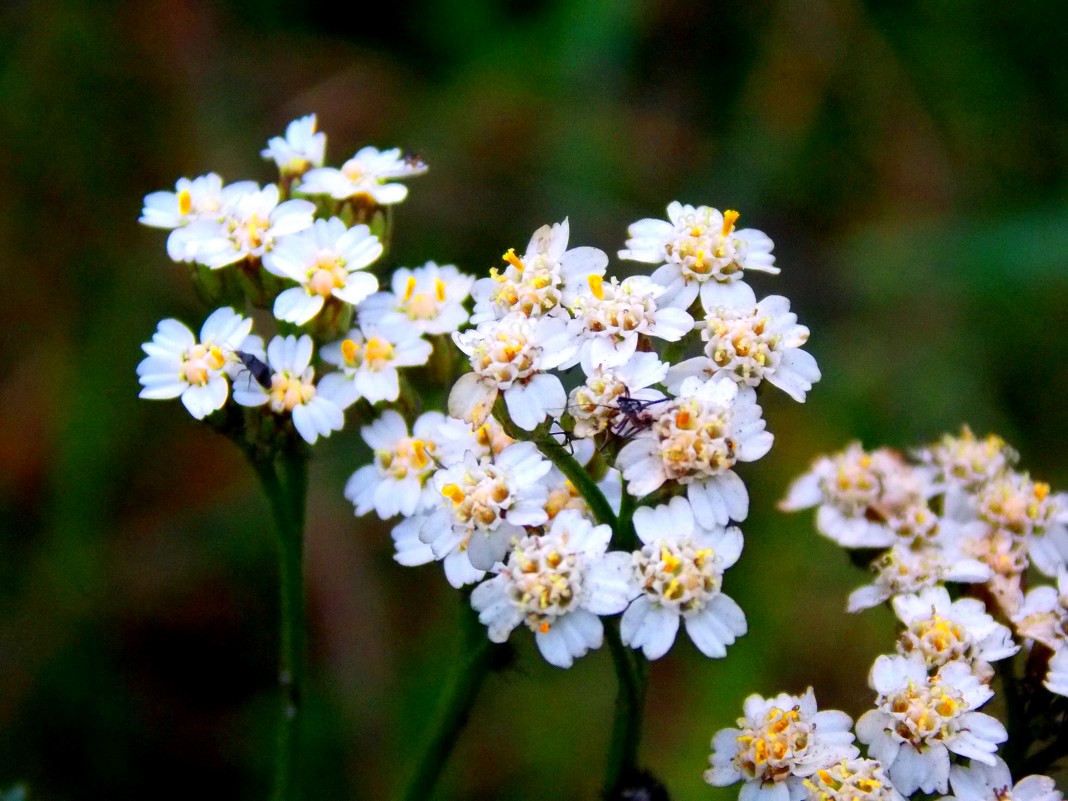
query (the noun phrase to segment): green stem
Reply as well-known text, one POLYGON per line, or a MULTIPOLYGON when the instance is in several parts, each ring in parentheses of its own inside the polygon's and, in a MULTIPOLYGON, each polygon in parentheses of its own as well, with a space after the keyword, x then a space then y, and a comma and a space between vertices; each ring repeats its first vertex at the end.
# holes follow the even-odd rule
POLYGON ((461 613, 461 626, 463 630, 462 653, 429 735, 421 750, 421 756, 400 797, 404 801, 428 801, 460 733, 467 721, 471 707, 491 666, 494 648, 469 601, 469 593, 464 593, 464 608, 461 613))
POLYGON ((528 432, 517 427, 511 420, 501 396, 499 395, 493 409, 493 415, 501 424, 507 434, 514 439, 533 442, 539 450, 572 484, 588 504, 596 522, 610 525, 615 532, 618 522, 615 514, 607 500, 585 468, 570 454, 566 448, 542 430, 544 424, 533 432, 528 432))
POLYGON ((1001 754, 1013 776, 1018 776, 1031 744, 1031 739, 1025 707, 1025 700, 1020 683, 1015 674, 1014 666, 1016 661, 1015 657, 997 661, 995 669, 1000 681, 1006 712, 1006 727, 1008 738, 1001 748, 1001 754))
POLYGON ((618 687, 613 728, 608 759, 604 793, 606 799, 615 797, 622 784, 637 774, 638 770, 637 762, 647 679, 648 664, 643 655, 626 647, 621 640, 617 619, 605 620, 605 636, 609 645, 617 677, 618 687))
POLYGON ((253 458, 252 462, 270 504, 278 537, 278 545, 281 616, 279 680, 281 691, 281 719, 279 725, 273 795, 274 801, 296 801, 301 795, 299 756, 300 709, 305 669, 305 608, 303 566, 303 537, 307 483, 307 459, 303 453, 283 453, 278 460, 253 458))

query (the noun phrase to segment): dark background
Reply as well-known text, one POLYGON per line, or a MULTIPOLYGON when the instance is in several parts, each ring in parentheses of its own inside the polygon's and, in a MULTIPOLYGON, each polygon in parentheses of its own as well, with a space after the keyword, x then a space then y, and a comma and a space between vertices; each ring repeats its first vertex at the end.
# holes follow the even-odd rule
MULTIPOLYGON (((653 669, 642 757, 679 799, 734 798, 738 787, 713 792, 700 781, 712 733, 736 719, 745 694, 814 689, 820 702, 859 715, 871 702, 865 679, 873 656, 892 647, 893 623, 885 609, 847 617, 845 595, 866 579, 837 547, 813 533, 809 515, 783 516, 773 505, 815 456, 854 440, 910 448, 968 421, 980 434, 994 429, 1019 448, 1025 467, 1062 490, 1068 483, 1066 391, 1068 8, 1062 3, 794 1, 733 3, 541 2, 389 2, 376 7, 315 2, 8 1, 0 7, 0 272, 6 279, 0 316, 0 788, 25 780, 34 799, 265 798, 273 755, 276 579, 270 516, 250 470, 232 446, 196 424, 177 403, 140 402, 134 369, 158 319, 175 315, 197 328, 203 316, 183 270, 166 260, 163 234, 136 224, 144 194, 214 169, 230 180, 274 177, 257 151, 292 118, 315 110, 329 136, 328 161, 335 166, 364 144, 416 150, 432 167, 397 213, 394 258, 411 267, 430 258, 481 273, 542 224, 570 217, 573 242, 618 251, 633 220, 662 216, 669 200, 734 208, 774 239, 782 276, 753 275, 756 294, 786 294, 813 335, 809 347, 825 374, 804 406, 769 391, 764 411, 777 441, 769 457, 743 470, 753 498, 745 552, 724 587, 747 611, 751 632, 722 660, 703 659, 684 637, 653 669)), ((353 428, 322 442, 313 468, 307 551, 311 676, 307 746, 309 798, 386 799, 403 778, 456 655, 458 598, 436 565, 410 570, 393 564, 387 525, 353 518, 341 486, 366 455, 353 428)), ((547 666, 519 631, 517 669, 489 680, 436 798, 593 799, 599 790, 615 688, 607 652, 594 652, 565 672, 547 666)))

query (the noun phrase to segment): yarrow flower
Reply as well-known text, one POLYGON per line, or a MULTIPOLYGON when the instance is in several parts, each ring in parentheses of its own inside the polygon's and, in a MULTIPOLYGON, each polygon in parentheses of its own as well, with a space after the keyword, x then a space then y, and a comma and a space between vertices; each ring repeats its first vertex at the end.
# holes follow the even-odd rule
POLYGON ((762 413, 752 390, 740 390, 735 382, 719 381, 702 382, 691 377, 682 384, 679 397, 663 404, 648 429, 640 432, 619 453, 616 464, 627 483, 627 492, 637 497, 645 496, 671 479, 687 487, 687 496, 698 524, 707 528, 725 524, 731 519, 743 521, 748 513, 748 495, 744 483, 731 468, 738 461, 753 461, 762 457, 771 447, 773 436, 766 431, 762 413))
POLYGON ((429 260, 422 267, 411 269, 402 267, 393 272, 391 280, 391 292, 381 292, 370 296, 359 307, 360 324, 376 323, 388 326, 406 325, 424 334, 452 334, 468 321, 468 314, 463 305, 471 290, 475 278, 462 273, 453 265, 439 265, 429 260))
POLYGON ((805 796, 804 780, 822 769, 842 760, 852 760, 859 756, 859 751, 853 744, 852 719, 844 713, 836 710, 818 711, 813 692, 810 687, 803 696, 783 694, 767 699, 755 694, 745 699, 742 717, 737 720, 737 727, 718 731, 712 741, 711 767, 704 774, 704 780, 712 786, 727 786, 738 781, 745 781, 739 796, 740 801, 787 801, 805 796))
POLYGON ((976 438, 969 427, 964 425, 959 436, 944 435, 939 442, 924 448, 919 455, 924 462, 937 468, 940 483, 954 485, 968 491, 976 491, 987 482, 1009 469, 1018 461, 1018 454, 999 436, 990 434, 981 439, 976 438))
POLYGON ((560 223, 542 226, 533 235, 522 257, 516 255, 511 248, 501 258, 508 264, 503 273, 493 268, 490 277, 477 280, 472 289, 475 305, 471 322, 478 324, 516 314, 526 317, 538 317, 546 315, 566 316, 565 308, 592 276, 603 277, 608 260, 604 251, 591 247, 568 248, 569 224, 566 219, 560 223))
POLYGON ((652 274, 652 280, 666 288, 660 303, 686 309, 699 295, 706 312, 720 305, 730 305, 739 295, 745 270, 756 270, 776 274, 781 271, 774 266, 773 243, 764 233, 754 229, 735 230, 735 224, 740 215, 732 209, 722 212, 707 206, 694 207, 673 201, 667 208, 668 220, 643 219, 630 226, 626 249, 619 251, 619 258, 663 265, 652 274))
POLYGON ((498 574, 475 588, 470 599, 493 642, 504 642, 518 625, 524 624, 533 631, 538 650, 551 665, 566 668, 589 650, 599 648, 603 640, 603 624, 598 616, 619 613, 630 599, 630 586, 627 577, 629 555, 622 552, 606 553, 612 529, 606 525, 594 525, 577 511, 565 510, 558 514, 545 534, 526 536, 518 541, 498 574))
POLYGON ((324 160, 326 140, 325 133, 317 132, 317 118, 314 113, 289 122, 284 137, 271 137, 261 155, 264 159, 274 161, 283 177, 299 176, 312 167, 321 167, 324 160))
POLYGON ((816 771, 803 782, 808 801, 905 801, 887 776, 884 768, 877 760, 853 758, 843 760, 816 771))
POLYGON ((626 415, 619 407, 619 398, 628 398, 641 402, 658 402, 665 399, 663 393, 650 387, 663 380, 668 368, 667 364, 660 361, 654 352, 637 352, 624 364, 613 367, 599 367, 588 375, 585 382, 572 390, 568 397, 567 409, 574 419, 573 434, 580 438, 592 437, 607 429, 625 430, 628 422, 626 415))
POLYGON ((1068 648, 1068 571, 1063 571, 1059 574, 1057 587, 1046 585, 1035 587, 1026 594, 1021 605, 1012 618, 1018 633, 1022 637, 1033 639, 1056 651, 1068 648))
POLYGON ((310 444, 314 444, 320 436, 327 437, 334 431, 342 430, 344 420, 343 411, 355 400, 343 377, 337 374, 326 375, 316 385, 314 369, 311 365, 313 346, 311 338, 305 335, 298 338, 291 335, 287 337, 276 337, 268 344, 266 356, 272 372, 270 388, 266 389, 252 381, 243 389, 235 389, 234 398, 239 404, 252 407, 266 405, 276 415, 290 414, 298 434, 310 444))
POLYGON ((150 399, 168 399, 180 397, 187 410, 198 420, 224 406, 229 395, 229 383, 225 369, 236 351, 250 332, 253 322, 227 307, 218 309, 206 319, 201 329, 199 343, 192 331, 176 319, 167 319, 160 322, 151 341, 141 346, 147 356, 138 366, 137 371, 142 388, 139 397, 150 399))
POLYGON ((950 752, 990 765, 994 764, 997 745, 1007 738, 1006 729, 997 719, 974 710, 992 697, 993 691, 974 674, 968 664, 956 660, 943 665, 933 677, 929 677, 926 662, 919 653, 908 656, 879 656, 871 670, 870 683, 877 693, 876 708, 867 712, 857 721, 857 740, 869 746, 869 754, 885 766, 896 787, 907 797, 919 789, 927 793, 946 793, 950 769, 950 752))
POLYGON ((978 560, 970 558, 962 551, 958 538, 949 534, 946 526, 937 547, 913 547, 898 543, 878 556, 870 565, 875 577, 872 584, 861 587, 851 593, 847 602, 847 610, 852 613, 873 607, 895 596, 916 593, 947 581, 963 583, 981 583, 991 578, 990 568, 978 560))
POLYGON ((979 518, 993 527, 1025 542, 1030 562, 1047 576, 1054 576, 1068 565, 1068 505, 1063 494, 1052 494, 1048 483, 1032 481, 1026 474, 1008 471, 1000 476, 985 483, 978 493, 977 506, 979 518))
POLYGON ((263 256, 263 266, 269 272, 296 282, 301 286, 283 290, 275 299, 273 314, 280 320, 302 325, 318 315, 330 297, 355 306, 378 289, 378 279, 363 270, 382 254, 383 246, 377 237, 371 234, 367 226, 361 224, 348 229, 340 219, 335 217, 328 220, 316 220, 312 227, 282 239, 273 250, 263 256))
POLYGON ((893 598, 893 607, 897 616, 906 627, 897 644, 899 653, 905 656, 914 653, 921 655, 929 669, 936 669, 949 662, 958 660, 972 663, 979 678, 988 679, 994 674, 988 663, 1009 657, 1020 649, 1012 640, 1011 631, 988 614, 984 603, 974 598, 963 598, 953 602, 944 586, 929 587, 915 595, 899 595, 893 598))
POLYGON ((453 386, 448 401, 448 414, 478 426, 488 418, 499 393, 503 393, 505 403, 514 424, 530 432, 552 411, 559 413, 567 400, 560 378, 545 372, 567 362, 575 351, 565 321, 551 317, 532 319, 515 316, 485 323, 475 329, 453 335, 453 341, 469 357, 473 371, 462 376, 453 386))
POLYGON ((797 324, 797 315, 789 311, 789 300, 781 296, 769 296, 757 303, 751 289, 741 284, 731 305, 718 305, 708 311, 704 320, 697 323, 704 343, 704 355, 689 359, 672 366, 665 382, 670 391, 676 391, 686 377, 696 376, 702 379, 728 379, 753 388, 765 380, 803 403, 807 393, 821 376, 815 359, 801 348, 809 339, 809 328, 797 324))
POLYGON ((369 196, 377 205, 389 205, 401 202, 407 197, 408 189, 402 184, 389 182, 395 179, 417 176, 427 172, 427 164, 415 157, 403 155, 399 148, 383 151, 369 146, 361 149, 339 169, 324 167, 309 170, 303 176, 296 190, 307 195, 326 194, 340 201, 362 195, 369 196))
POLYGON ((733 600, 721 592, 723 572, 737 561, 742 549, 742 533, 735 527, 706 530, 695 526, 689 502, 676 496, 665 506, 637 508, 633 516, 634 528, 643 547, 631 556, 631 579, 636 597, 622 617, 620 628, 623 643, 641 649, 648 659, 659 659, 673 644, 681 620, 685 622, 687 633, 700 651, 710 657, 724 657, 727 647, 748 630, 744 613, 733 600))
POLYGON ((323 360, 340 368, 341 374, 350 385, 354 400, 362 397, 372 404, 384 401, 396 401, 400 393, 399 368, 426 364, 433 350, 431 344, 420 337, 419 332, 405 326, 367 324, 360 329, 350 329, 346 338, 324 346, 321 352, 323 360))

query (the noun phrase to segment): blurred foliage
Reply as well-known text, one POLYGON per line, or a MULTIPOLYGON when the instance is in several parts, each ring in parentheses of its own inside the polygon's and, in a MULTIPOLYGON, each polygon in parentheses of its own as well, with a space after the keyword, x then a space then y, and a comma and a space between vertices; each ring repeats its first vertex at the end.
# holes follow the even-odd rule
MULTIPOLYGON (((769 393, 765 413, 777 439, 770 457, 744 471, 753 498, 744 555, 724 587, 748 612, 751 632, 720 661, 702 659, 685 640, 653 667, 643 757, 679 800, 734 797, 736 788, 713 792, 700 781, 712 732, 734 721, 745 694, 814 689, 821 703, 858 714, 868 706, 867 667, 892 641, 889 613, 843 614, 846 593, 864 577, 802 517, 778 514, 773 503, 815 456, 853 440, 910 448, 966 422, 1014 442, 1033 474, 1068 488, 1067 348, 1068 252, 1068 10, 1062 2, 766 0, 741 4, 588 0, 391 2, 369 10, 321 2, 12 0, 0 6, 0 228, 6 283, 0 358, 0 787, 26 782, 30 799, 264 798, 273 747, 276 594, 273 546, 267 507, 242 459, 173 404, 138 402, 134 368, 157 320, 172 315, 198 325, 202 315, 183 272, 165 259, 162 234, 136 225, 143 195, 213 169, 229 180, 272 177, 257 151, 293 117, 316 110, 335 165, 362 144, 408 147, 432 164, 397 214, 396 263, 438 260, 481 272, 543 223, 570 217, 573 242, 617 251, 630 221, 661 214, 669 200, 733 207, 775 239, 782 276, 753 278, 758 294, 786 294, 807 326, 824 376, 803 407, 769 393)), ((309 798, 386 798, 404 777, 453 659, 458 599, 435 566, 407 570, 392 563, 387 525, 353 518, 340 488, 366 455, 353 429, 324 442, 313 471, 307 558, 312 680, 307 737, 309 798)), ((607 653, 592 653, 567 672, 548 667, 518 634, 518 667, 489 681, 447 772, 438 799, 592 799, 597 795, 615 688, 607 653)))

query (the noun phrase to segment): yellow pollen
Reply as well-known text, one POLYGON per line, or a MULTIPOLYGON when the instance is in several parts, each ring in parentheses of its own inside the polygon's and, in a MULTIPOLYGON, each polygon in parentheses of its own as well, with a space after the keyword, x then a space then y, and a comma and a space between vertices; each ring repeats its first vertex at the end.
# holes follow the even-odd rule
POLYGON ((444 302, 446 298, 446 284, 439 278, 435 278, 435 293, 436 297, 439 302, 444 302))
POLYGON ((740 216, 739 211, 727 209, 723 214, 723 219, 722 236, 726 237, 733 231, 736 222, 740 216))
POLYGON ((506 276, 500 274, 496 267, 490 268, 490 276, 493 281, 497 283, 502 283, 507 280, 506 276))
POLYGON ((661 561, 663 562, 665 570, 672 573, 676 572, 681 565, 681 561, 670 552, 665 545, 661 547, 661 561))
POLYGON ((1034 485, 1034 495, 1040 501, 1046 498, 1050 491, 1050 485, 1042 482, 1036 482, 1034 485))
POLYGON ((677 412, 675 418, 676 425, 680 428, 686 428, 692 423, 690 412, 684 409, 677 412))
POLYGON ((192 201, 191 194, 188 189, 184 189, 179 192, 177 196, 179 213, 183 216, 188 215, 192 209, 192 201))
POLYGON ((462 490, 458 485, 452 484, 447 484, 442 488, 441 493, 443 496, 448 498, 452 501, 454 505, 458 505, 463 502, 465 496, 462 490))
POLYGON ((413 440, 411 444, 412 449, 415 459, 416 466, 420 468, 425 467, 429 461, 426 451, 426 444, 420 440, 413 440))
POLYGON ((366 360, 373 362, 379 360, 383 360, 391 358, 393 354, 393 348, 392 344, 385 340, 376 337, 372 337, 366 341, 366 360))
POLYGON ((549 633, 550 628, 550 624, 546 621, 542 621, 539 626, 540 633, 545 634, 549 633))
POLYGON ((414 292, 417 282, 415 276, 409 276, 407 279, 405 291, 403 295, 402 301, 406 302, 410 300, 414 292))
POLYGON ((346 364, 354 364, 360 347, 360 345, 351 339, 345 339, 341 345, 341 352, 346 364))
POLYGON ((506 261, 516 268, 517 271, 522 272, 525 268, 525 267, 522 261, 515 253, 513 248, 510 248, 506 253, 502 255, 502 259, 506 261))
POLYGON ((556 551, 552 551, 546 558, 546 562, 550 567, 555 568, 559 566, 562 561, 562 556, 556 551))
POLYGON ((699 250, 695 260, 694 267, 699 270, 705 266, 705 254, 704 250, 699 250))
POLYGON ((703 229, 699 226, 694 225, 690 230, 690 236, 695 238, 700 237, 703 233, 703 229))
POLYGON ((673 578, 669 583, 664 592, 665 597, 671 600, 676 600, 683 594, 684 589, 678 578, 673 578))
POLYGON ((224 354, 218 346, 214 345, 210 347, 210 348, 206 357, 206 360, 211 368, 217 370, 222 368, 226 361, 224 354))
POLYGON ((588 278, 588 283, 592 293, 598 300, 604 300, 603 284, 603 280, 601 276, 592 273, 588 278))

